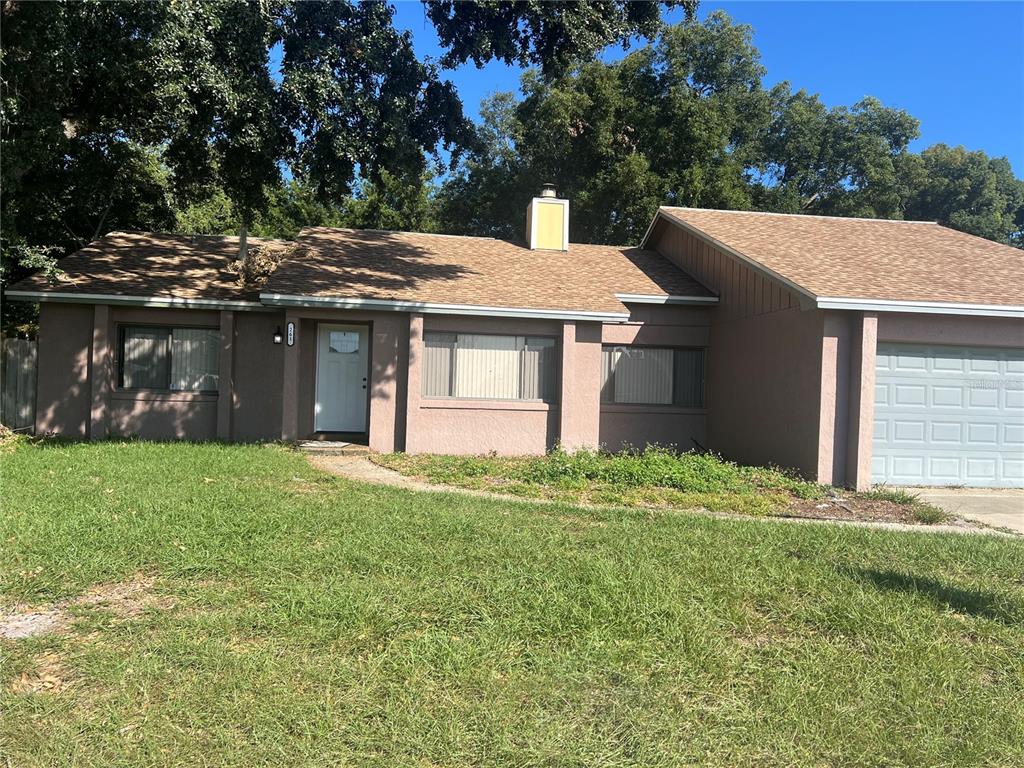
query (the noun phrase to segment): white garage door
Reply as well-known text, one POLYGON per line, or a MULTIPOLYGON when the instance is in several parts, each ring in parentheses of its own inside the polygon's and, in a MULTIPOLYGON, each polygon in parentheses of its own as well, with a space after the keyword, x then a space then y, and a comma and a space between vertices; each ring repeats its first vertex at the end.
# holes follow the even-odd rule
POLYGON ((877 355, 872 481, 903 485, 960 485, 976 487, 1024 487, 1024 349, 878 344, 877 355))

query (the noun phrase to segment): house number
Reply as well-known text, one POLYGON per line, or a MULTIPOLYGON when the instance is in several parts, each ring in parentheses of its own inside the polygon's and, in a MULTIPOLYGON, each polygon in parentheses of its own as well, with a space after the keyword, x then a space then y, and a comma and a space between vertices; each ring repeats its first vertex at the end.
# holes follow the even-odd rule
POLYGON ((295 322, 288 322, 286 326, 286 336, 287 346, 293 346, 295 342, 295 322))

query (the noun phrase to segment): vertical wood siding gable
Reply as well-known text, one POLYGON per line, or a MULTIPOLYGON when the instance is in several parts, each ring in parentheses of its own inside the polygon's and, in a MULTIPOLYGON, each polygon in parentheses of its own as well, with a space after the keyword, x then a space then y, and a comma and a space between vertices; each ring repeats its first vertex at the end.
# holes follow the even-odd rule
POLYGON ((799 307, 799 298, 788 288, 756 271, 740 261, 671 222, 661 222, 661 233, 655 236, 653 248, 719 295, 719 311, 730 317, 744 318, 799 307))

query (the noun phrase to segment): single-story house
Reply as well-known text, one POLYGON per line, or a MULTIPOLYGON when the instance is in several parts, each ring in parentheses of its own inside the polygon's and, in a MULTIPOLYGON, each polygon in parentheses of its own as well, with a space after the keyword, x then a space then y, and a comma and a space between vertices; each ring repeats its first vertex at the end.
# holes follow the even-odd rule
POLYGON ((569 203, 548 190, 528 203, 525 242, 402 232, 308 228, 291 244, 250 239, 250 246, 285 255, 264 281, 242 281, 234 269, 238 239, 114 232, 60 262, 66 277, 55 285, 33 276, 8 289, 6 298, 41 302, 36 432, 92 439, 119 436, 238 441, 361 437, 375 451, 536 454, 560 445, 568 449, 672 444, 681 449, 711 449, 737 461, 791 467, 818 481, 863 488, 873 483, 1022 487, 1024 477, 1024 252, 930 223, 663 207, 638 248, 568 243, 569 203))

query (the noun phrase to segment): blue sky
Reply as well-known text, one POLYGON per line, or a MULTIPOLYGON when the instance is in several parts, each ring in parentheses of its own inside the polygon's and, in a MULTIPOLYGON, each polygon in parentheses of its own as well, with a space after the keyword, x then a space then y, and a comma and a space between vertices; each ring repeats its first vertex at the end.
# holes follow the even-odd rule
MULTIPOLYGON (((921 121, 921 138, 911 146, 915 151, 938 142, 984 150, 992 156, 1008 156, 1018 177, 1024 177, 1024 2, 714 2, 702 0, 700 16, 721 8, 735 21, 750 24, 767 73, 766 86, 785 80, 820 96, 828 106, 854 103, 869 94, 889 106, 903 108, 921 121)), ((494 62, 479 70, 470 64, 444 74, 457 85, 468 114, 476 118, 480 100, 496 90, 517 90, 521 70, 494 62)), ((418 56, 440 57, 442 51, 418 0, 396 1, 395 26, 411 31, 418 56)), ((622 55, 620 50, 608 50, 603 57, 612 61, 622 55)), ((677 11, 669 18, 682 18, 677 11)))

